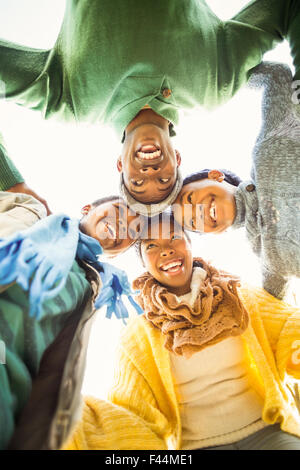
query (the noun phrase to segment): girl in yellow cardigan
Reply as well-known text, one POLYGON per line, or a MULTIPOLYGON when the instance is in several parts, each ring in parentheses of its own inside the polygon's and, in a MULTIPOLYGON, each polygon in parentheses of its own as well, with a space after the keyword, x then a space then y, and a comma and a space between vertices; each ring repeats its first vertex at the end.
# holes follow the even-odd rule
POLYGON ((199 258, 192 259, 190 242, 175 224, 160 216, 156 220, 158 228, 155 235, 149 233, 140 243, 140 254, 148 272, 133 283, 141 291, 138 300, 145 312, 143 317, 132 320, 125 330, 121 340, 118 366, 114 386, 107 402, 86 397, 82 419, 68 445, 67 449, 203 449, 300 450, 300 417, 292 379, 300 380, 300 311, 273 297, 261 288, 239 287, 238 278, 214 268, 199 258))

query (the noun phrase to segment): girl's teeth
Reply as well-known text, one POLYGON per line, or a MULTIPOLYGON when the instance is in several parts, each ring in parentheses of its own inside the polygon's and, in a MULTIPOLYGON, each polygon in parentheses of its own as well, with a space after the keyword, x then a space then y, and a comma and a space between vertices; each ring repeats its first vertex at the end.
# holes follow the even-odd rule
POLYGON ((182 263, 180 262, 174 262, 170 263, 167 265, 165 265, 161 268, 165 271, 171 271, 171 272, 175 271, 181 267, 182 263))
POLYGON ((168 272, 175 272, 179 270, 180 266, 176 266, 172 268, 170 268, 169 267, 168 272))

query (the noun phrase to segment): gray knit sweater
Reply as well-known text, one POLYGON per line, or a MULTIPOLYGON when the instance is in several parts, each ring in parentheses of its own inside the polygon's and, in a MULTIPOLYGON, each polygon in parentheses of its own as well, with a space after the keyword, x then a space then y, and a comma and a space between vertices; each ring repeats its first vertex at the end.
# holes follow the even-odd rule
POLYGON ((253 164, 251 172, 251 180, 240 184, 236 193, 237 216, 232 227, 236 228, 245 225, 247 235, 254 251, 261 258, 263 282, 263 287, 273 295, 279 298, 283 298, 286 292, 287 284, 290 277, 300 277, 300 104, 296 104, 297 90, 292 88, 292 73, 287 65, 266 62, 255 68, 249 82, 249 87, 263 87, 262 114, 262 127, 253 151, 253 164))

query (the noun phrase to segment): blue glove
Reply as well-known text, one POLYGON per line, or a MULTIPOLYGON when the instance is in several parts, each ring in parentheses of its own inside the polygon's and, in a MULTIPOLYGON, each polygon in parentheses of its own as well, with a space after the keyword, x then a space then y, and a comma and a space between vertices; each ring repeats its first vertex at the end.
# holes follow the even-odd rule
POLYGON ((0 239, 0 285, 7 285, 16 281, 24 290, 29 292, 29 316, 39 318, 41 313, 41 306, 44 301, 55 296, 62 289, 75 258, 78 242, 78 221, 75 221, 64 215, 56 216, 52 215, 40 221, 28 229, 19 232, 8 238, 0 239))
POLYGON ((99 263, 102 269, 100 274, 103 285, 100 293, 95 302, 95 307, 100 309, 103 305, 107 305, 106 317, 111 319, 113 312, 117 318, 122 320, 125 325, 126 323, 125 319, 129 317, 127 309, 122 300, 122 295, 126 295, 138 314, 142 314, 143 311, 139 305, 133 300, 132 293, 127 276, 125 272, 107 263, 99 263))

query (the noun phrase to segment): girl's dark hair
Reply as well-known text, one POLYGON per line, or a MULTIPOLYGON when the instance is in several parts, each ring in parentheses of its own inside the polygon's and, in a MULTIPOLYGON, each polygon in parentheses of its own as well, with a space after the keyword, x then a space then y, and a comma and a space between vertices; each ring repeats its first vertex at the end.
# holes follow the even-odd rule
MULTIPOLYGON (((184 185, 197 181, 208 178, 208 173, 212 170, 208 169, 204 169, 200 171, 193 173, 185 178, 184 177, 183 184, 184 185)), ((224 175, 225 176, 224 180, 228 183, 234 186, 238 186, 242 181, 237 175, 229 170, 223 169, 219 169, 224 175)))

